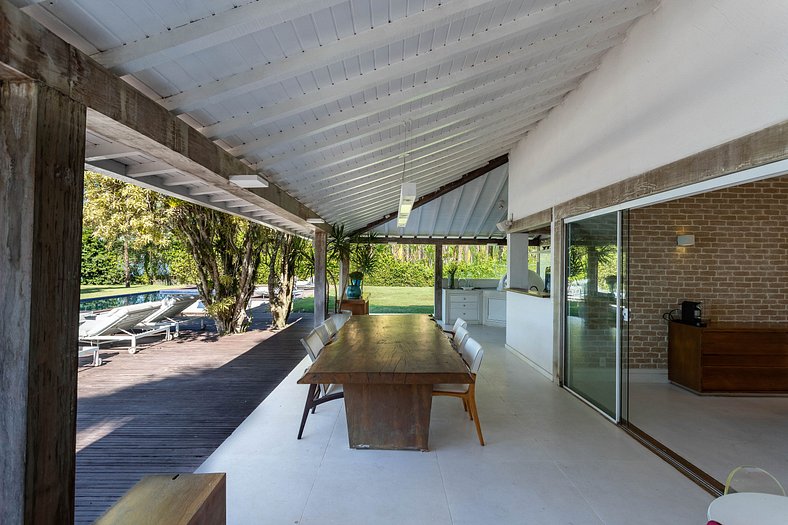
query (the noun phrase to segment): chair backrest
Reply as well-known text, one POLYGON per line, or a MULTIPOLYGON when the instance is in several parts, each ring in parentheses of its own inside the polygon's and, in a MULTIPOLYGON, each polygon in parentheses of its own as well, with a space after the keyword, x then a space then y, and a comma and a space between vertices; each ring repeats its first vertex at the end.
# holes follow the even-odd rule
POLYGON ((323 347, 323 344, 316 330, 312 330, 307 336, 301 339, 302 344, 306 350, 309 357, 312 362, 316 360, 320 353, 323 347))
POLYGON ((453 341, 457 349, 461 349, 464 344, 466 339, 469 337, 469 333, 465 327, 461 326, 456 329, 453 337, 453 341))
POLYGON ((731 471, 727 478, 724 490, 724 494, 740 492, 750 492, 770 494, 786 496, 785 490, 778 480, 772 475, 766 471, 760 468, 752 466, 739 466, 731 471))
POLYGON ((127 307, 119 307, 107 312, 99 314, 93 319, 89 319, 79 325, 79 338, 92 337, 111 334, 117 332, 117 326, 128 316, 127 307))
POLYGON ((467 330, 467 322, 461 318, 458 317, 455 322, 453 327, 452 332, 456 333, 459 328, 466 328, 467 330))
POLYGON ((331 335, 328 329, 324 324, 319 324, 314 330, 318 335, 323 344, 324 345, 328 343, 331 339, 331 335))
POLYGON ((472 373, 476 374, 480 367, 484 352, 479 342, 472 338, 469 337, 462 348, 462 357, 468 365, 472 373))
POLYGON ((337 329, 341 329, 344 324, 349 320, 352 315, 352 312, 346 310, 342 310, 339 314, 336 314, 332 316, 336 323, 337 329))
POLYGON ((156 301, 154 302, 150 302, 126 306, 127 317, 117 325, 117 330, 132 330, 146 318, 155 312, 158 311, 161 306, 161 301, 156 301))
POLYGON ((332 316, 325 320, 323 324, 326 328, 328 332, 330 337, 332 337, 338 332, 338 328, 334 316, 332 316))
POLYGON ((162 301, 161 306, 158 310, 143 320, 142 324, 149 324, 156 323, 167 320, 180 314, 189 306, 197 301, 197 297, 191 296, 189 297, 178 297, 166 298, 162 301))

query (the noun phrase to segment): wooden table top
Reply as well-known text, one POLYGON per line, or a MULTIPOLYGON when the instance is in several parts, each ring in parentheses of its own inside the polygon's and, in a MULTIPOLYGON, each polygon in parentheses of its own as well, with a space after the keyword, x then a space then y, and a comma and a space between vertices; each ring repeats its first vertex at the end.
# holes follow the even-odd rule
POLYGON ((335 384, 401 384, 474 383, 473 378, 458 353, 454 350, 445 334, 427 315, 420 314, 352 316, 339 332, 335 340, 324 348, 315 362, 298 382, 304 384, 330 383, 335 384))

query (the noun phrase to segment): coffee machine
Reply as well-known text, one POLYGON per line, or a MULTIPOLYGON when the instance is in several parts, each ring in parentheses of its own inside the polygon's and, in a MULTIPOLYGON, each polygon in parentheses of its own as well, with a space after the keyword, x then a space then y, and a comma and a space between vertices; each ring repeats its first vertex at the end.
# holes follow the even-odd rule
POLYGON ((683 301, 681 304, 681 321, 683 324, 687 324, 695 326, 705 326, 702 320, 701 302, 683 301))

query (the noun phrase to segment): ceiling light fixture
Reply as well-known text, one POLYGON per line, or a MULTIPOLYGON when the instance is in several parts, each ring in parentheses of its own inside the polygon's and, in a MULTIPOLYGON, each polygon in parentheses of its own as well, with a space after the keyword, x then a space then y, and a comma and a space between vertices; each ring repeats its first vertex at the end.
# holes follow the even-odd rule
POLYGON ((400 228, 404 228, 407 224, 411 212, 416 199, 416 183, 402 183, 398 211, 397 226, 400 228))
POLYGON ((270 184, 258 174, 248 174, 246 175, 233 175, 228 178, 230 182, 242 188, 267 188, 270 184))
POLYGON ((312 224, 323 224, 327 221, 319 217, 311 217, 306 219, 306 222, 312 224))
POLYGON ((416 199, 416 183, 405 183, 406 160, 408 155, 408 131, 409 123, 405 121, 405 135, 404 148, 405 150, 401 156, 403 160, 402 174, 401 179, 401 189, 398 209, 397 224, 397 228, 404 228, 407 224, 408 220, 416 199))

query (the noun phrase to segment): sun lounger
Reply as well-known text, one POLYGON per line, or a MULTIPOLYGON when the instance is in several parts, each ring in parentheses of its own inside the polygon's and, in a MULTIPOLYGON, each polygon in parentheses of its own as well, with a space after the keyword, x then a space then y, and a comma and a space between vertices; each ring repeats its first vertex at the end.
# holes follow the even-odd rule
POLYGON ((78 348, 78 357, 92 356, 93 358, 91 365, 95 367, 96 366, 100 366, 103 362, 99 355, 99 346, 84 346, 78 348))
POLYGON ((154 327, 147 327, 140 324, 147 318, 156 312, 161 308, 161 301, 116 308, 106 313, 97 315, 95 319, 88 320, 79 327, 79 342, 98 345, 103 341, 130 341, 129 353, 136 353, 136 347, 137 339, 165 332, 167 340, 171 338, 171 324, 154 327))
POLYGON ((141 326, 151 329, 169 326, 174 329, 174 337, 179 337, 179 329, 180 321, 173 319, 183 313, 183 311, 199 299, 193 296, 187 296, 185 297, 177 297, 167 298, 162 301, 159 309, 151 314, 140 323, 141 326))

